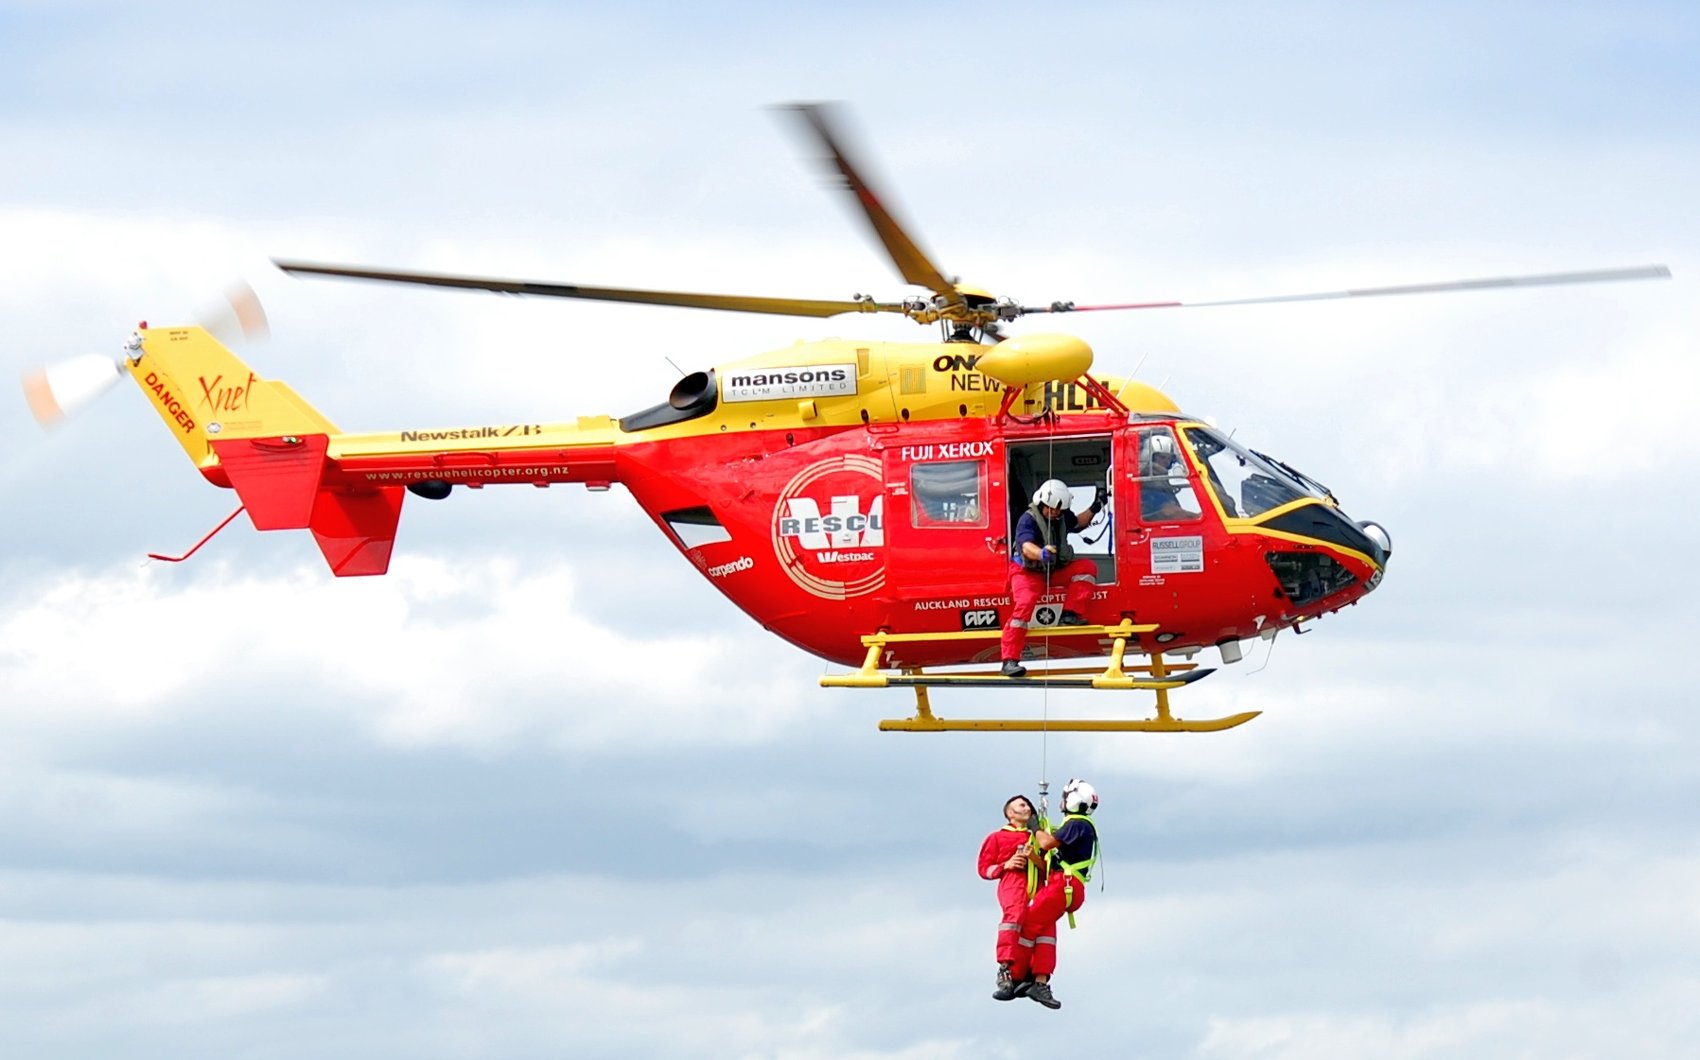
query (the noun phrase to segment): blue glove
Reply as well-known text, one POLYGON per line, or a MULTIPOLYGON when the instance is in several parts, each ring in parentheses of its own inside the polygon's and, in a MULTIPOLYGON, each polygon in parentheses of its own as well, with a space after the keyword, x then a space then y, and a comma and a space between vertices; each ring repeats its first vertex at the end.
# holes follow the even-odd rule
POLYGON ((1040 562, 1047 567, 1051 566, 1055 563, 1058 554, 1057 549, 1053 546, 1044 546, 1041 550, 1040 562))

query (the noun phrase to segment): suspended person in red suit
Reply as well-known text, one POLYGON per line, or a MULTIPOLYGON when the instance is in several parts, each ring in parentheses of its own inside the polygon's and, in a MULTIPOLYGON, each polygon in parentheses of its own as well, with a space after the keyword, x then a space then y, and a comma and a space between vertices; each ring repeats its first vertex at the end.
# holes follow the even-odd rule
POLYGON ((1031 873, 1029 858, 1035 809, 1025 796, 1017 795, 1007 800, 1003 807, 1006 825, 987 836, 981 847, 978 862, 981 879, 998 881, 997 895, 1002 914, 996 939, 996 958, 998 965, 994 998, 1008 1000, 1014 997, 1014 982, 1009 971, 1017 956, 1019 927, 1037 878, 1038 862, 1033 860, 1031 873))
POLYGON ((1023 677, 1027 672, 1020 662, 1033 613, 1040 598, 1052 587, 1063 588, 1067 596, 1059 625, 1074 626, 1087 624, 1081 612, 1095 590, 1096 564, 1090 559, 1075 557, 1067 535, 1081 532, 1107 503, 1102 492, 1087 510, 1077 514, 1071 510, 1072 493, 1062 481, 1053 478, 1043 483, 1033 495, 1033 503, 1016 524, 1009 580, 1013 605, 1011 616, 1004 629, 1001 642, 1002 676, 1023 677))
POLYGON ((1050 874, 1030 900, 1020 924, 1017 955, 1009 971, 1015 985, 1010 997, 1024 995, 1052 1010, 1062 1007, 1051 991, 1050 980, 1056 965, 1056 934, 1059 918, 1068 913, 1073 927, 1072 915, 1085 901, 1086 882, 1098 857, 1097 829, 1091 815, 1098 805, 1098 795, 1089 783, 1071 778, 1063 790, 1063 824, 1052 832, 1041 829, 1034 834, 1035 844, 1045 852, 1051 866, 1050 874))

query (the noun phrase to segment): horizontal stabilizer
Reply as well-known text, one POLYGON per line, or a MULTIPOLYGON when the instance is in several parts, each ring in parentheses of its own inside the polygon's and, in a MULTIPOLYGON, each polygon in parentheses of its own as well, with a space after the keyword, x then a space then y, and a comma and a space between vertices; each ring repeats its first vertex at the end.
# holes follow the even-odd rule
POLYGON ((312 435, 216 440, 210 443, 227 477, 245 506, 257 531, 306 528, 312 523, 317 495, 327 459, 328 435, 312 435))

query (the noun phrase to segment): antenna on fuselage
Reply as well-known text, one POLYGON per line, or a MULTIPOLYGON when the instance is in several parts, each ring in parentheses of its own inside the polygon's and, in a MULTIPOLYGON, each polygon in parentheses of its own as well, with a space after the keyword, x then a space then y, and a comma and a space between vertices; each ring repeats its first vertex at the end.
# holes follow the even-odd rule
POLYGON ((1247 676, 1262 672, 1269 664, 1272 659, 1273 652, 1280 630, 1278 626, 1268 639, 1268 647, 1264 663, 1254 670, 1250 671, 1247 676))

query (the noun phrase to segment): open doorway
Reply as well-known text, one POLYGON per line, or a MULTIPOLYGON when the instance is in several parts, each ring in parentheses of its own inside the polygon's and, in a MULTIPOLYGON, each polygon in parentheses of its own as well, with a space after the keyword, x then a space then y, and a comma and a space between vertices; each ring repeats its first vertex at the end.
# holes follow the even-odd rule
MULTIPOLYGON (((1018 520, 1031 502, 1032 495, 1045 480, 1056 478, 1067 484, 1072 494, 1072 510, 1082 512, 1103 492, 1112 472, 1112 441, 1110 435, 1007 443, 1010 520, 1011 535, 1018 520)), ((1090 525, 1070 539, 1077 556, 1095 560, 1099 585, 1112 584, 1115 580, 1113 514, 1107 506, 1090 525)))

